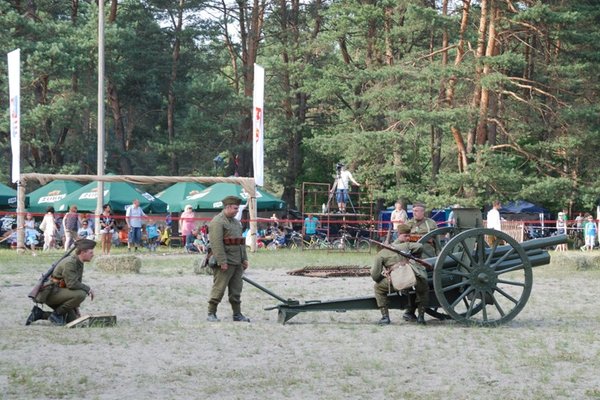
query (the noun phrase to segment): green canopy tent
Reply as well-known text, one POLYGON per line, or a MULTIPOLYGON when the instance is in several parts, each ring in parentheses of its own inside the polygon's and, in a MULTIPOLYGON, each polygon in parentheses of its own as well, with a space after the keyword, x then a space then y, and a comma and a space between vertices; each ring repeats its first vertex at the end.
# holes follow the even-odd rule
POLYGON ((191 182, 179 182, 169 187, 154 196, 166 203, 167 203, 169 212, 181 212, 183 208, 180 203, 187 201, 191 197, 206 189, 206 186, 199 183, 191 182))
MULTIPOLYGON (((150 212, 155 213, 167 213, 167 204, 148 193, 141 190, 132 184, 125 182, 104 182, 104 189, 103 204, 109 204, 115 213, 125 213, 127 207, 137 198, 140 202, 140 206, 146 213, 150 212)), ((95 212, 97 203, 97 181, 84 186, 67 196, 62 200, 55 204, 55 208, 57 212, 67 212, 69 205, 77 205, 78 211, 91 212, 95 212)))
MULTIPOLYGON (((182 210, 185 205, 190 204, 196 211, 217 210, 222 208, 222 199, 228 196, 233 195, 242 198, 244 205, 249 196, 240 185, 229 183, 215 183, 199 193, 192 196, 186 200, 179 203, 182 210)), ((270 210, 284 210, 286 207, 286 203, 280 199, 262 189, 257 187, 256 193, 257 199, 257 208, 259 211, 270 210)))
POLYGON ((35 213, 45 212, 48 206, 54 206, 56 209, 56 204, 63 199, 69 194, 81 188, 82 184, 74 181, 62 180, 55 180, 33 191, 28 195, 30 200, 28 211, 35 213))
MULTIPOLYGON (((17 191, 8 186, 4 184, 0 183, 0 209, 17 209, 17 191)), ((28 201, 28 197, 26 197, 26 206, 28 201)))

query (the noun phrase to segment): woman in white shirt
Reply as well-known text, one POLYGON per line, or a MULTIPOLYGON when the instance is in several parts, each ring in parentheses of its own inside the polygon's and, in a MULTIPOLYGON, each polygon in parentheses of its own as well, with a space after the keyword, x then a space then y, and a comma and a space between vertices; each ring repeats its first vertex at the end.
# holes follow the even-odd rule
POLYGON ((50 249, 54 249, 56 244, 56 236, 58 232, 57 226, 55 222, 54 213, 55 211, 53 206, 49 206, 45 215, 39 227, 44 234, 44 238, 43 251, 46 251, 50 249))

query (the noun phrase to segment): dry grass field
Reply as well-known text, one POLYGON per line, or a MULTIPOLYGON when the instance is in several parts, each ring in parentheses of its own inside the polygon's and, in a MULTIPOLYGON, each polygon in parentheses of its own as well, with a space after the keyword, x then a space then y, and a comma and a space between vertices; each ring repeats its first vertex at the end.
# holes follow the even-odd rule
MULTIPOLYGON (((61 253, 16 256, 14 252, 0 252, 0 398, 6 399, 433 399, 600 399, 600 271, 592 255, 580 253, 554 254, 552 264, 534 269, 534 288, 525 309, 511 322, 496 328, 465 327, 451 321, 441 322, 429 319, 425 328, 401 321, 401 311, 392 310, 392 326, 378 327, 379 311, 301 313, 285 325, 277 324, 277 312, 263 310, 278 301, 246 283, 244 289, 242 310, 252 319, 252 323, 233 323, 228 302, 222 303, 219 310, 220 323, 206 323, 206 303, 212 277, 192 273, 197 257, 183 254, 143 254, 140 274, 121 274, 102 272, 92 264, 87 266, 84 281, 96 289, 97 299, 83 303, 82 313, 110 313, 118 316, 118 325, 111 328, 64 329, 40 320, 27 328, 24 323, 32 304, 26 296, 35 281, 61 253), (581 269, 582 256, 589 262, 581 269)), ((286 275, 287 271, 309 265, 370 265, 372 255, 312 253, 281 251, 253 253, 248 276, 285 298, 305 300, 371 295, 371 278, 310 278, 286 275)))

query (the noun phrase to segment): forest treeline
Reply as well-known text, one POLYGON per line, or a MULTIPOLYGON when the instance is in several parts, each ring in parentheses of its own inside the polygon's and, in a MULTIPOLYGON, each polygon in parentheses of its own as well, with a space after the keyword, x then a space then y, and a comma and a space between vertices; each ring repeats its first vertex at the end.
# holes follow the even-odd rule
MULTIPOLYGON (((337 161, 344 161, 359 182, 365 198, 382 199, 388 204, 397 198, 425 201, 432 206, 489 204, 492 199, 533 201, 553 209, 591 210, 600 198, 599 123, 600 4, 594 0, 513 1, 509 0, 202 0, 105 0, 106 109, 106 173, 156 175, 252 175, 251 114, 254 62, 265 67, 265 173, 267 189, 280 193, 292 207, 300 207, 298 192, 304 182, 331 182, 337 161)), ((21 91, 22 172, 92 174, 96 173, 98 1, 7 0, 0 2, 0 48, 4 54, 20 47, 22 64, 21 91)), ((7 61, 0 63, 1 103, 6 115, 0 122, 1 182, 10 181, 7 61)))

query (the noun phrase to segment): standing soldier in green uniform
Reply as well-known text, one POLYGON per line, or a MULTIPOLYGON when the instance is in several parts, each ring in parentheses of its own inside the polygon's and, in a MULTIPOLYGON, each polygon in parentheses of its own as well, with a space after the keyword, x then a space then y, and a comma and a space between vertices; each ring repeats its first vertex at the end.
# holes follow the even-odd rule
POLYGON ((240 322, 251 322, 248 318, 241 313, 241 294, 243 286, 242 274, 248 267, 248 260, 246 251, 245 240, 242 236, 243 229, 240 221, 234 218, 238 212, 242 200, 235 196, 229 196, 222 200, 224 210, 213 218, 209 226, 209 236, 211 248, 217 264, 214 268, 213 283, 208 304, 208 321, 213 322, 219 321, 216 314, 217 308, 223 297, 226 289, 228 289, 228 295, 233 313, 233 321, 240 322))
MULTIPOLYGON (((60 261, 52 273, 49 284, 44 287, 38 294, 35 299, 38 303, 45 304, 55 310, 46 318, 55 325, 61 326, 76 319, 80 316, 78 308, 88 295, 92 301, 94 298, 94 293, 92 289, 82 282, 84 263, 89 261, 93 258, 94 254, 95 241, 86 239, 75 241, 75 255, 70 256, 60 261)), ((26 326, 39 319, 45 319, 45 314, 39 307, 35 306, 27 320, 26 326)))
MULTIPOLYGON (((387 249, 382 249, 377 254, 374 265, 371 269, 371 277, 375 281, 374 290, 377 304, 381 312, 382 317, 377 324, 386 325, 390 324, 389 311, 388 307, 389 303, 388 295, 393 288, 387 274, 387 270, 397 263, 405 261, 409 262, 416 276, 416 304, 419 310, 418 317, 414 319, 420 324, 425 324, 424 311, 428 303, 428 293, 429 289, 427 279, 427 273, 424 267, 411 260, 406 260, 406 258, 397 253, 387 249)), ((420 257, 423 249, 423 245, 419 243, 410 242, 410 226, 401 223, 398 227, 398 239, 393 242, 391 246, 403 252, 412 254, 416 257, 420 257)))

